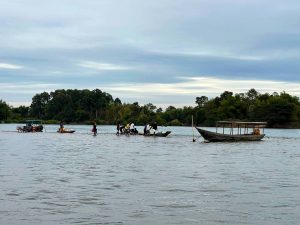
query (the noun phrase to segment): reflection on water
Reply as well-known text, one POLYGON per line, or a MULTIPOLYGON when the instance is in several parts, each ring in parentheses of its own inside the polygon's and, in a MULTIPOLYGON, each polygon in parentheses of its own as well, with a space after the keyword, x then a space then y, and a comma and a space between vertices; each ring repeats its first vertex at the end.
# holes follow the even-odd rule
POLYGON ((166 130, 172 130, 172 135, 167 138, 158 138, 138 136, 114 136, 115 127, 107 126, 98 126, 100 134, 94 138, 90 133, 91 126, 69 126, 77 130, 75 134, 56 134, 57 126, 46 126, 46 133, 28 133, 2 132, 15 130, 16 125, 0 125, 0 156, 0 224, 148 224, 295 224, 300 224, 300 153, 299 149, 300 139, 300 130, 265 130, 268 136, 264 141, 251 143, 203 143, 203 139, 198 138, 197 142, 192 143, 192 128, 160 128, 166 130))

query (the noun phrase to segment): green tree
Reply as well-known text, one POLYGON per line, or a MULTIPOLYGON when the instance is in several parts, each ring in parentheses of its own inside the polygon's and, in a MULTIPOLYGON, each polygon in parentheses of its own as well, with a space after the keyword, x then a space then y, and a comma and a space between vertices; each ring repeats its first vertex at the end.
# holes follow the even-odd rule
POLYGON ((34 117, 41 118, 41 119, 45 118, 46 112, 46 106, 48 103, 50 99, 50 95, 46 92, 44 92, 40 94, 36 94, 32 99, 32 102, 30 107, 31 111, 31 115, 34 117))
POLYGON ((17 119, 25 118, 30 116, 43 119, 63 120, 67 122, 83 122, 98 119, 101 123, 114 124, 118 121, 123 123, 133 122, 138 125, 156 121, 160 125, 190 125, 192 114, 194 117, 194 123, 199 125, 214 126, 216 121, 221 120, 234 120, 267 121, 270 127, 300 127, 300 105, 299 98, 288 94, 284 92, 270 94, 266 93, 262 94, 251 88, 248 92, 233 94, 233 92, 225 91, 218 96, 209 100, 206 96, 196 97, 197 107, 186 106, 181 108, 170 106, 163 110, 150 103, 140 106, 138 102, 122 104, 119 98, 113 99, 111 95, 98 89, 92 91, 85 89, 84 90, 70 89, 66 90, 62 89, 50 93, 44 92, 33 96, 30 108, 23 106, 13 108, 9 107, 2 99, 0 102, 0 120, 17 119))
POLYGON ((12 108, 12 110, 11 110, 14 115, 14 117, 18 118, 19 119, 25 118, 29 117, 30 109, 30 107, 24 106, 18 106, 20 107, 12 108))
POLYGON ((8 119, 10 115, 11 109, 7 103, 5 101, 1 100, 0 101, 0 121, 4 121, 8 119))
POLYGON ((202 107, 207 103, 208 99, 208 97, 204 96, 200 96, 202 97, 196 97, 196 101, 194 102, 199 106, 197 107, 202 107))

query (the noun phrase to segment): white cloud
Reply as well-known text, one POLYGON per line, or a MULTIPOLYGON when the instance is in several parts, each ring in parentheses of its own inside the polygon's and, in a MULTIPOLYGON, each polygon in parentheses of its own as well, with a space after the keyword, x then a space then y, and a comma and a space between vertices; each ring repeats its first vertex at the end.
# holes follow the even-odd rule
POLYGON ((206 76, 204 77, 195 77, 181 78, 184 82, 174 83, 151 83, 121 83, 102 86, 97 84, 89 85, 77 85, 71 84, 67 85, 58 83, 54 84, 23 82, 25 83, 4 83, 0 84, 0 93, 7 102, 15 106, 20 105, 18 102, 30 102, 30 101, 34 94, 43 92, 44 91, 50 92, 60 88, 71 89, 83 89, 87 88, 91 90, 98 88, 106 92, 111 94, 114 98, 119 97, 122 102, 138 102, 141 104, 146 104, 150 102, 157 106, 164 108, 170 105, 177 107, 188 106, 195 106, 195 97, 204 95, 210 98, 218 96, 225 91, 231 91, 235 93, 246 93, 249 89, 254 88, 261 93, 269 93, 286 91, 288 93, 294 96, 300 96, 300 82, 289 82, 261 80, 239 80, 215 78, 206 76), (17 96, 14 98, 12 97, 12 93, 17 96))
POLYGON ((0 61, 0 69, 10 69, 15 70, 23 68, 23 67, 18 65, 6 63, 1 63, 0 61))
POLYGON ((5 100, 16 96, 16 92, 24 93, 30 101, 32 94, 60 88, 88 88, 93 89, 92 85, 110 93, 124 101, 159 102, 166 104, 177 102, 184 105, 193 104, 195 96, 204 95, 213 97, 225 91, 244 92, 253 87, 262 92, 269 92, 285 90, 291 94, 299 96, 299 40, 298 24, 300 12, 299 3, 295 0, 282 1, 238 0, 211 1, 205 0, 166 0, 162 1, 118 0, 103 1, 95 0, 86 1, 78 0, 60 0, 42 1, 30 0, 24 1, 17 0, 13 1, 2 1, 0 9, 0 56, 1 60, 10 60, 21 64, 17 65, 8 62, 0 61, 0 81, 12 83, 10 90, 0 84, 0 94, 5 90, 10 93, 5 96, 5 100), (223 79, 204 77, 184 79, 182 83, 171 84, 176 81, 175 76, 183 76, 187 74, 207 74, 227 78, 223 79), (33 86, 29 84, 13 87, 14 83, 36 80, 42 84, 61 82, 60 86, 33 86), (262 81, 246 80, 235 80, 231 77, 247 76, 256 79, 262 79, 262 81), (105 76, 98 76, 90 80, 85 77, 101 73, 105 76), (269 79, 287 80, 287 82, 269 81, 269 79), (14 73, 23 68, 22 73, 14 73), (142 82, 153 82, 148 85, 142 82), (288 82, 295 79, 296 83, 288 82), (161 84, 167 80, 168 84, 161 84), (114 86, 109 86, 109 81, 114 86))
POLYGON ((10 101, 10 105, 14 107, 25 106, 30 106, 31 105, 31 101, 10 101))
POLYGON ((212 57, 221 57, 225 59, 233 59, 249 61, 260 61, 265 59, 267 57, 265 57, 261 55, 244 55, 236 54, 232 52, 228 51, 223 51, 211 49, 204 50, 198 51, 194 49, 194 50, 171 51, 163 51, 155 50, 153 50, 149 52, 160 54, 166 54, 188 56, 193 56, 212 57))
POLYGON ((105 87, 105 91, 109 92, 114 96, 120 97, 122 101, 129 99, 132 101, 137 101, 142 104, 150 102, 161 106, 163 105, 167 106, 171 104, 175 106, 183 106, 194 105, 195 97, 205 95, 209 97, 215 97, 226 91, 231 91, 235 93, 244 93, 253 88, 262 93, 269 93, 285 91, 292 95, 300 96, 300 82, 287 82, 263 80, 237 80, 205 77, 191 77, 187 78, 182 78, 185 80, 180 83, 165 84, 159 83, 148 84, 140 83, 126 83, 114 85, 109 87, 105 87))
POLYGON ((113 71, 122 70, 128 70, 132 69, 131 67, 119 65, 107 63, 102 63, 90 61, 84 61, 78 64, 78 65, 82 67, 98 70, 109 70, 113 71))
POLYGON ((33 94, 40 93, 46 91, 51 91, 55 89, 57 89, 60 87, 56 84, 44 83, 24 82, 20 82, 22 83, 0 83, 0 94, 6 93, 21 94, 33 94))

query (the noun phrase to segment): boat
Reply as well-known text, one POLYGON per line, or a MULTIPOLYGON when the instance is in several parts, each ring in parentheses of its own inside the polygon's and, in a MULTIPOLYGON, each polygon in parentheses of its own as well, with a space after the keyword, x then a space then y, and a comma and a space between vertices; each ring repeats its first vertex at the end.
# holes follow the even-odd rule
POLYGON ((250 141, 259 141, 263 139, 265 137, 264 130, 267 124, 266 122, 249 122, 229 121, 218 121, 216 125, 216 131, 214 132, 206 130, 196 127, 197 130, 206 141, 213 142, 229 142, 250 141), (219 134, 218 130, 219 126, 223 128, 223 132, 219 134), (225 132, 225 128, 229 128, 229 134, 225 132), (252 128, 252 132, 249 133, 249 129, 251 130, 252 128))
POLYGON ((31 132, 41 132, 43 131, 43 127, 42 120, 26 120, 24 126, 18 126, 17 129, 18 132, 22 132, 26 133, 31 132))
POLYGON ((76 131, 72 129, 61 128, 63 129, 60 128, 56 131, 59 133, 73 133, 76 131))
POLYGON ((168 131, 164 132, 160 132, 154 133, 144 134, 140 134, 147 137, 149 136, 154 137, 167 137, 171 132, 172 131, 168 131))
POLYGON ((150 133, 147 134, 135 132, 129 133, 120 133, 116 135, 123 135, 130 136, 134 135, 132 136, 138 135, 148 137, 167 137, 171 132, 172 131, 168 131, 164 132, 150 133))

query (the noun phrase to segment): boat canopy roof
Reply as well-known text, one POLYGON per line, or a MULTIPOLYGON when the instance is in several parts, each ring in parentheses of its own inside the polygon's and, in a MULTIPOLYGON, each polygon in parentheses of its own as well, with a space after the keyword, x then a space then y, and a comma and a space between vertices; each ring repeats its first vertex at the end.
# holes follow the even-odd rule
POLYGON ((28 124, 42 124, 42 120, 25 120, 25 123, 28 124))
POLYGON ((221 126, 236 127, 256 127, 261 128, 266 127, 267 123, 268 122, 250 122, 234 121, 217 121, 216 124, 217 126, 221 126))

